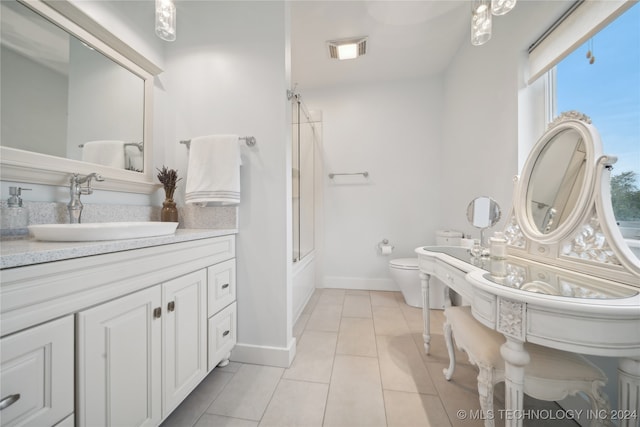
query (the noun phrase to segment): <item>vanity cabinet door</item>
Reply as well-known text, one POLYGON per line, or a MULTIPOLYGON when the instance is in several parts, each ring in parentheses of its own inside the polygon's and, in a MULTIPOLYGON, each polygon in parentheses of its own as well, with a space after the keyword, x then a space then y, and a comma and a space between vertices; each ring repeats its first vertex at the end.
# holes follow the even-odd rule
POLYGON ((77 386, 78 404, 76 412, 78 426, 157 426, 161 419, 161 343, 162 323, 160 315, 166 310, 161 309, 161 286, 156 286, 100 305, 77 314, 77 386))
POLYGON ((195 387, 207 375, 207 338, 206 334, 207 322, 207 274, 205 269, 168 281, 162 285, 163 301, 163 416, 167 416, 195 387))
POLYGON ((0 339, 1 362, 0 369, 0 418, 2 426, 41 426, 54 425, 69 416, 73 419, 74 391, 73 387, 74 347, 73 316, 68 316, 0 339))

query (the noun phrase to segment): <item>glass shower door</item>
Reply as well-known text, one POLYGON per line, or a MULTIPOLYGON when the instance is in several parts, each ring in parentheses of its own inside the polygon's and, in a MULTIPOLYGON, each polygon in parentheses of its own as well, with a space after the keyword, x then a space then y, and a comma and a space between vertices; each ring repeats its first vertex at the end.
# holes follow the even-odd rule
POLYGON ((292 133, 292 176, 293 242, 293 261, 298 262, 314 250, 314 144, 315 137, 313 125, 303 110, 300 102, 294 102, 292 133))

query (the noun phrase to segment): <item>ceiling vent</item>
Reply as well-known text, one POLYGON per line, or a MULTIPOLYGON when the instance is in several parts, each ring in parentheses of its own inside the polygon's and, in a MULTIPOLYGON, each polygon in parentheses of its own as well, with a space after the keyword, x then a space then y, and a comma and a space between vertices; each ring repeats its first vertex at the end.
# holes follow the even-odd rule
POLYGON ((327 42, 330 58, 342 60, 349 59, 354 59, 365 54, 367 50, 367 36, 353 39, 333 40, 327 42))

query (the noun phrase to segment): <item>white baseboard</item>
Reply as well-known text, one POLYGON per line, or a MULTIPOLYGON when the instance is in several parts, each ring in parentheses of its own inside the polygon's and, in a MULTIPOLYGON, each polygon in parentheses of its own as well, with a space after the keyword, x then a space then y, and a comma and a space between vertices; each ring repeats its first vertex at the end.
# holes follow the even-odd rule
POLYGON ((377 279, 373 278, 351 277, 329 276, 324 276, 322 284, 324 288, 350 289, 357 290, 391 291, 399 291, 398 287, 392 279, 377 279))
POLYGON ((288 347, 257 346, 249 344, 237 343, 231 353, 231 360, 238 362, 287 368, 291 365, 296 353, 296 340, 294 337, 288 347))

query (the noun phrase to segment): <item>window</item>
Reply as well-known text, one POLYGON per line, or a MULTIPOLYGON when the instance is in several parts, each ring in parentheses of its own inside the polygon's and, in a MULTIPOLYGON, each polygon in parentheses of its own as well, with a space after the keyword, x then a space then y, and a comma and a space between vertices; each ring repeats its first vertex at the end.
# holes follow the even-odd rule
POLYGON ((551 93, 554 112, 553 117, 564 111, 576 110, 588 115, 600 133, 604 153, 617 156, 618 160, 612 173, 612 203, 617 222, 638 221, 640 226, 640 25, 640 4, 636 4, 561 61, 551 71, 554 84, 551 93))

